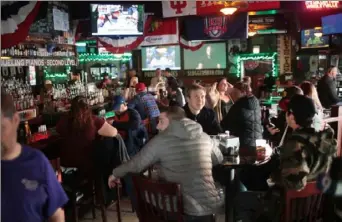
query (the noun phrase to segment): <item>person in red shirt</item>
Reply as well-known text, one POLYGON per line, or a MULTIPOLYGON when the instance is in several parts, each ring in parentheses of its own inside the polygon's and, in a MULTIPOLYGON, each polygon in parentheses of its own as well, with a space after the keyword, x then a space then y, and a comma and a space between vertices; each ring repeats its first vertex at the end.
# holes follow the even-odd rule
POLYGON ((86 171, 92 166, 88 163, 92 163, 92 157, 93 142, 97 135, 108 137, 115 137, 118 133, 116 129, 105 121, 105 120, 93 115, 86 98, 82 96, 78 96, 72 100, 71 109, 69 113, 61 118, 56 127, 56 131, 63 137, 64 143, 60 151, 61 161, 61 165, 65 167, 75 167, 86 171))

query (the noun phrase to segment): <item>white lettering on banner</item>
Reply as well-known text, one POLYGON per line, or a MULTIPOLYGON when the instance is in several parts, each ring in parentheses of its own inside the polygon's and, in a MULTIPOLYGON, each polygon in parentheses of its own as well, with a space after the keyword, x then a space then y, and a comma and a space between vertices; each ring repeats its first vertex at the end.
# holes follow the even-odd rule
POLYGON ((283 51, 284 57, 284 65, 283 69, 284 73, 292 72, 291 71, 291 37, 287 35, 284 35, 284 53, 283 51))
POLYGON ((6 67, 25 66, 67 66, 67 65, 71 66, 75 66, 77 65, 77 61, 75 60, 64 60, 46 59, 1 59, 1 66, 6 67))
POLYGON ((141 45, 144 46, 159 45, 174 44, 178 44, 179 39, 177 34, 173 35, 169 34, 170 35, 163 35, 153 36, 149 36, 145 37, 145 38, 141 45))
POLYGON ((282 74, 291 72, 291 60, 292 56, 291 49, 291 37, 287 35, 282 35, 278 37, 279 39, 278 51, 279 61, 280 73, 282 74))
POLYGON ((224 70, 188 70, 186 71, 187 75, 188 76, 220 76, 224 75, 224 70))
MULTIPOLYGON (((156 75, 155 71, 146 71, 148 72, 144 72, 143 74, 145 78, 151 78, 156 76, 156 75)), ((178 75, 179 74, 175 71, 172 71, 171 74, 172 76, 177 77, 178 75)))

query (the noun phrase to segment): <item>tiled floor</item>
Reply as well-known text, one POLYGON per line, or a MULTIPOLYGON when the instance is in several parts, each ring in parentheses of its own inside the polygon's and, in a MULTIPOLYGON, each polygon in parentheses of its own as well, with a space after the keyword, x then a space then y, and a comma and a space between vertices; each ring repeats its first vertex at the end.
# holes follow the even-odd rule
MULTIPOLYGON (((121 208, 122 222, 139 222, 138 218, 137 218, 135 213, 133 213, 131 209, 131 205, 129 200, 126 199, 121 201, 121 208)), ((115 205, 111 205, 107 210, 107 218, 108 222, 117 222, 117 214, 115 205)), ((79 221, 82 222, 102 222, 101 214, 100 210, 96 210, 96 218, 94 221, 92 218, 91 212, 88 213, 84 218, 79 221)), ((224 215, 225 214, 221 213, 216 217, 216 222, 223 222, 224 220, 224 215)))

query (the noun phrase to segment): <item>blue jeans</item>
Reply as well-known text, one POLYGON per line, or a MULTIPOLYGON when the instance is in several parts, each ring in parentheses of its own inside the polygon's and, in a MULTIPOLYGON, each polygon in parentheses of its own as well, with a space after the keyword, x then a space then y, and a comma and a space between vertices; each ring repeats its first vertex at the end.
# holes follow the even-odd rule
POLYGON ((131 201, 132 207, 134 209, 136 209, 136 202, 137 204, 135 194, 136 193, 132 190, 134 189, 133 184, 132 176, 128 174, 129 175, 124 176, 123 179, 125 184, 126 192, 128 195, 131 201))

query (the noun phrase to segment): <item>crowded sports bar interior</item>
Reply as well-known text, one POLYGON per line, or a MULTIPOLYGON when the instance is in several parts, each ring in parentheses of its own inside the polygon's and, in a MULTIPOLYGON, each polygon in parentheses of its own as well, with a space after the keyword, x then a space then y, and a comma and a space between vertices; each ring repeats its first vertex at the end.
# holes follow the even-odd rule
POLYGON ((8 222, 83 222, 87 221, 194 222, 318 222, 333 222, 342 221, 342 36, 342 1, 170 1, 1 1, 1 221, 8 222))

